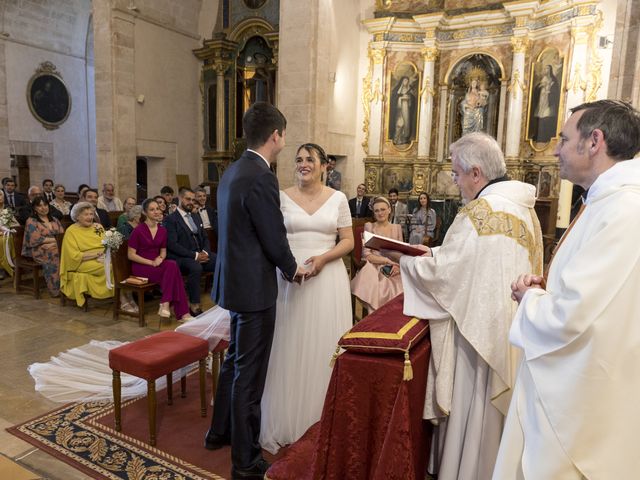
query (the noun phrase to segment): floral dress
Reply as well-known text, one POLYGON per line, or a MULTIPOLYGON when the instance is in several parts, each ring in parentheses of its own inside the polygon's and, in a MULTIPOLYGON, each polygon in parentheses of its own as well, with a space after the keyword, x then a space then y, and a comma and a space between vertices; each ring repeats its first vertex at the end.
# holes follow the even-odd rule
POLYGON ((31 257, 35 261, 43 266, 43 271, 46 284, 49 291, 52 296, 58 296, 60 287, 59 267, 60 261, 60 254, 56 243, 44 243, 47 238, 55 238, 55 235, 63 233, 64 229, 58 220, 54 218, 50 221, 48 225, 32 217, 27 220, 25 226, 23 247, 21 255, 31 257))

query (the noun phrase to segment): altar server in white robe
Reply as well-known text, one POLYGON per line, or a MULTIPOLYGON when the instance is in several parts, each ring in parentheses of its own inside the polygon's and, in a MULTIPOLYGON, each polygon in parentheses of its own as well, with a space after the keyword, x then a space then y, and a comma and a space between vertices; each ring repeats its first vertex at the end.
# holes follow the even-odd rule
POLYGON ((560 176, 588 190, 583 209, 562 238, 550 265, 546 288, 540 276, 522 275, 512 285, 513 295, 520 303, 510 334, 510 341, 525 351, 518 376, 493 477, 497 480, 530 479, 572 480, 585 478, 591 480, 640 478, 640 457, 638 451, 640 388, 640 252, 640 159, 632 159, 640 150, 640 113, 625 102, 603 100, 575 107, 562 130, 555 154, 559 160, 560 176))
MULTIPOLYGON (((466 204, 459 212, 447 233, 441 247, 431 249, 432 256, 415 257, 401 256, 400 261, 405 300, 404 314, 430 320, 432 349, 427 387, 424 417, 439 424, 431 450, 430 473, 438 473, 438 480, 485 480, 491 477, 515 377, 519 352, 509 346, 508 333, 517 305, 510 297, 510 286, 513 276, 531 270, 542 273, 542 239, 539 223, 534 210, 535 186, 507 179, 503 153, 497 143, 491 136, 478 132, 466 135, 450 146, 454 179, 466 204)), ((384 252, 392 257, 399 256, 390 252, 384 252)))

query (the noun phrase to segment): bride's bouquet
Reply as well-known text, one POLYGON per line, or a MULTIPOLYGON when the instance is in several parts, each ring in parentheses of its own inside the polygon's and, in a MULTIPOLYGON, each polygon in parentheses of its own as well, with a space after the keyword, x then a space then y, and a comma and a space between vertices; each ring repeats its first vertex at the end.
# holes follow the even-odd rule
POLYGON ((122 244, 124 239, 123 235, 114 228, 111 228, 105 232, 103 238, 101 242, 105 249, 105 251, 110 250, 118 250, 122 244))

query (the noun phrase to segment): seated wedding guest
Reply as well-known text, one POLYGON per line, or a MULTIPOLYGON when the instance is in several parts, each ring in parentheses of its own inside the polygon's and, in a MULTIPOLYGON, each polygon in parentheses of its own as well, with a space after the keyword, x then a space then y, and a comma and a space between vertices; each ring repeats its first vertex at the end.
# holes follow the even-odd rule
POLYGON ((69 216, 72 205, 69 201, 65 200, 65 195, 66 191, 64 185, 58 184, 54 186, 53 190, 55 197, 51 202, 50 200, 50 205, 57 210, 64 216, 69 216))
POLYGON ((86 190, 90 188, 90 186, 86 184, 80 184, 77 189, 78 196, 79 200, 83 198, 83 195, 86 190))
POLYGON ((49 203, 54 200, 55 196, 54 191, 54 187, 53 189, 54 184, 53 180, 49 179, 43 179, 42 184, 43 194, 45 198, 49 203))
POLYGON ((51 216, 49 204, 44 196, 36 196, 31 203, 33 214, 26 222, 22 252, 23 256, 30 257, 43 267, 43 272, 48 291, 52 297, 58 297, 60 289, 60 280, 59 271, 60 257, 55 235, 63 233, 64 229, 58 219, 51 216))
POLYGON ((177 210, 166 218, 163 224, 167 228, 168 237, 167 244, 168 258, 176 261, 182 273, 187 276, 186 285, 192 315, 196 316, 202 313, 200 305, 200 283, 202 272, 214 272, 216 255, 211 252, 208 236, 204 230, 200 216, 196 213, 192 213, 194 209, 195 195, 191 189, 183 187, 179 193, 179 206, 177 210))
POLYGON ((12 276, 13 276, 13 269, 7 257, 9 255, 13 258, 14 254, 13 247, 13 238, 10 234, 12 229, 20 225, 19 224, 12 212, 5 204, 5 196, 4 191, 0 189, 0 213, 6 208, 6 212, 0 217, 0 280, 5 279, 5 272, 12 276))
POLYGON ((98 207, 98 191, 92 188, 88 188, 83 191, 83 193, 80 200, 88 202, 94 206, 94 221, 102 225, 106 229, 111 228, 111 222, 107 211, 103 209, 98 207))
POLYGON ((104 183, 103 186, 102 195, 98 197, 97 207, 104 210, 108 212, 113 211, 123 211, 123 206, 122 202, 119 198, 115 196, 115 186, 111 183, 104 183))
MULTIPOLYGON (((380 255, 378 251, 363 248, 363 253, 366 263, 353 279, 351 283, 351 292, 364 303, 369 313, 377 309, 402 292, 402 283, 398 264, 380 255)), ((402 241, 402 231, 400 225, 389 223, 391 208, 390 203, 385 197, 377 197, 373 202, 373 210, 375 222, 366 222, 365 231, 396 240, 402 241)))
POLYGON ((370 206, 370 197, 365 196, 366 188, 365 184, 359 184, 357 187, 357 196, 349 200, 349 206, 352 218, 365 218, 370 217, 372 213, 370 206))
MULTIPOLYGON (((37 197, 42 195, 42 191, 41 187, 37 185, 34 185, 29 188, 28 193, 28 197, 29 203, 19 208, 17 212, 17 218, 21 225, 25 225, 28 218, 32 217, 34 213, 31 202, 37 197)), ((56 219, 61 220, 63 216, 62 213, 55 209, 50 209, 50 215, 56 219)))
POLYGON ((119 229, 124 224, 128 221, 127 214, 132 207, 136 204, 136 199, 132 197, 127 197, 123 203, 123 207, 124 211, 118 218, 116 228, 119 229))
POLYGON ((166 206, 167 215, 174 212, 177 208, 178 204, 173 188, 169 186, 163 186, 160 191, 160 194, 163 198, 165 202, 166 206))
POLYGON ((205 189, 201 187, 197 187, 194 191, 195 195, 195 205, 194 212, 199 214, 201 218, 204 230, 213 229, 217 236, 217 216, 214 209, 209 205, 207 203, 207 195, 205 189))
POLYGON ((167 230, 159 223, 162 219, 162 214, 156 201, 152 199, 148 199, 143 202, 142 208, 146 217, 145 221, 139 224, 132 233, 128 243, 128 257, 132 262, 132 273, 137 276, 146 277, 151 281, 159 284, 162 294, 158 315, 164 318, 170 318, 170 306, 173 307, 176 318, 183 322, 192 318, 190 314, 183 281, 180 271, 175 261, 166 259, 167 251, 167 230))
POLYGON ((14 180, 8 176, 3 179, 3 187, 5 195, 5 203, 7 207, 12 208, 15 212, 19 208, 23 206, 28 204, 26 197, 21 193, 16 191, 16 184, 14 180))
POLYGON ((112 272, 105 272, 104 257, 104 247, 101 242, 104 235, 104 229, 99 223, 95 223, 95 206, 87 201, 81 201, 74 205, 71 211, 71 218, 75 223, 67 228, 63 241, 60 262, 60 289, 65 296, 76 300, 77 306, 83 306, 85 302, 85 293, 93 298, 102 299, 113 297, 113 290, 107 289, 106 276, 112 272))
POLYGON ((437 217, 435 211, 430 206, 430 198, 426 192, 421 192, 418 198, 419 206, 413 209, 410 228, 409 243, 413 245, 425 245, 429 246, 434 237, 437 217))
MULTIPOLYGON (((495 139, 484 133, 477 132, 464 135, 450 147, 453 177, 466 204, 457 214, 440 247, 426 250, 426 255, 416 257, 402 256, 397 252, 382 251, 392 259, 400 262, 404 294, 404 314, 429 319, 432 348, 423 417, 436 423, 429 472, 442 479, 490 479, 494 465, 520 358, 520 351, 508 345, 509 329, 518 305, 511 298, 511 282, 518 274, 532 269, 539 274, 542 268, 542 240, 540 226, 534 209, 536 188, 532 185, 507 179, 503 153, 495 139)), ((555 480, 566 477, 543 476, 525 478, 555 480)), ((535 461, 546 462, 546 457, 540 456, 535 461)), ((524 478, 514 474, 508 479, 524 478)))
POLYGON ((406 221, 407 220, 408 208, 406 204, 398 199, 399 192, 397 188, 391 188, 388 192, 388 196, 391 207, 390 223, 395 224, 399 224, 402 228, 403 238, 407 238, 408 236, 406 221))
POLYGON ((141 205, 134 205, 124 214, 126 219, 124 223, 118 225, 117 230, 123 235, 124 239, 129 239, 132 232, 140 223, 143 209, 141 205))
POLYGON ((167 204, 164 197, 160 195, 158 195, 153 198, 158 204, 163 216, 163 222, 166 217, 167 217, 168 213, 167 204))

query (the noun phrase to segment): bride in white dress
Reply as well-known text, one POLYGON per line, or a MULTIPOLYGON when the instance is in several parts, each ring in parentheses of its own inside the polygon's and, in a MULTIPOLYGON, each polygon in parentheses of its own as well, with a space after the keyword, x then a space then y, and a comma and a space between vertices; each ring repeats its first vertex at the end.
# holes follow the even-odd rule
POLYGON ((290 247, 299 265, 305 264, 309 275, 301 285, 280 279, 276 313, 275 329, 262 403, 260 443, 264 449, 276 454, 280 447, 297 441, 313 423, 319 421, 331 373, 329 362, 339 339, 352 325, 351 303, 349 280, 342 257, 353 249, 353 238, 348 200, 344 194, 323 185, 322 179, 326 172, 327 156, 320 146, 308 143, 299 147, 296 157, 296 185, 279 193, 290 247))

